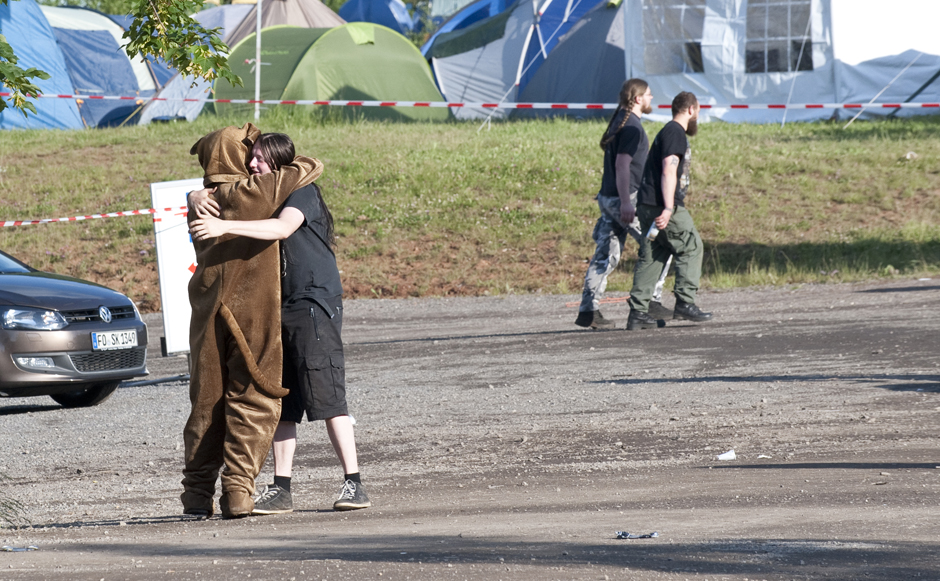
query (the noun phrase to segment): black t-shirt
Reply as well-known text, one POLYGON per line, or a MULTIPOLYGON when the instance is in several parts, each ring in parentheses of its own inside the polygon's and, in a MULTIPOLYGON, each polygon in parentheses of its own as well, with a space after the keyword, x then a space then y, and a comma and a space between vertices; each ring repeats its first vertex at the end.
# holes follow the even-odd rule
POLYGON ((303 298, 328 298, 341 295, 343 291, 334 253, 328 242, 327 216, 321 207, 319 190, 314 183, 294 191, 283 206, 296 208, 304 214, 304 222, 297 230, 281 243, 282 269, 282 300, 284 304, 303 298))
MULTIPOLYGON (((601 187, 599 195, 604 196, 619 196, 616 184, 616 157, 619 153, 632 156, 630 171, 631 175, 631 192, 637 190, 641 182, 643 170, 646 161, 649 148, 648 138, 637 115, 631 115, 620 131, 616 133, 605 149, 604 158, 604 168, 601 187)), ((619 127, 627 111, 621 108, 610 127, 610 133, 619 127)))
POLYGON ((679 156, 680 163, 677 172, 677 180, 674 200, 675 206, 684 206, 684 200, 690 182, 689 175, 691 153, 688 140, 684 130, 680 124, 674 121, 669 121, 654 139, 644 171, 638 195, 638 204, 658 206, 664 206, 661 183, 663 166, 663 159, 673 155, 679 156))

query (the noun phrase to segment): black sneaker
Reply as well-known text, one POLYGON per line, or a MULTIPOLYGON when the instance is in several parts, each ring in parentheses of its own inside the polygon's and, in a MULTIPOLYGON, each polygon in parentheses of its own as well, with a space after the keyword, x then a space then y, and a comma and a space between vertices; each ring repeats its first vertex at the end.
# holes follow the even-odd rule
POLYGON ((291 493, 274 484, 270 484, 265 486, 255 498, 255 504, 252 515, 264 515, 289 513, 293 511, 292 498, 291 493))
POLYGON ((594 329, 612 329, 616 327, 614 321, 604 318, 600 311, 597 311, 580 311, 576 320, 575 324, 582 327, 588 327, 594 329))
POLYGON ((686 303, 681 301, 677 301, 673 316, 674 319, 682 319, 697 322, 703 322, 711 320, 713 316, 713 314, 709 312, 703 312, 700 308, 693 304, 686 303))
POLYGON ((649 305, 648 314, 655 319, 667 319, 673 317, 674 315, 673 311, 665 307, 659 301, 651 301, 649 305))
POLYGON ((652 328, 658 327, 658 321, 647 313, 641 312, 631 309, 626 328, 628 330, 632 330, 652 328))
POLYGON ((372 504, 364 490, 362 484, 350 480, 346 480, 338 498, 334 503, 333 508, 337 511, 343 511, 367 508, 372 504))

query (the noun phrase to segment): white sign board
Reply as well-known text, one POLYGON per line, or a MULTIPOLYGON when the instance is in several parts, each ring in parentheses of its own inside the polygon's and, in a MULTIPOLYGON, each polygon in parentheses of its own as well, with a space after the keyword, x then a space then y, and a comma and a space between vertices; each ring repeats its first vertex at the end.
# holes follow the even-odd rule
POLYGON ((202 178, 151 184, 152 208, 158 210, 153 219, 165 337, 165 351, 166 355, 189 352, 189 333, 191 310, 188 293, 188 284, 196 266, 196 257, 188 229, 185 209, 187 192, 203 188, 202 178), (174 208, 173 212, 159 212, 167 208, 174 208))

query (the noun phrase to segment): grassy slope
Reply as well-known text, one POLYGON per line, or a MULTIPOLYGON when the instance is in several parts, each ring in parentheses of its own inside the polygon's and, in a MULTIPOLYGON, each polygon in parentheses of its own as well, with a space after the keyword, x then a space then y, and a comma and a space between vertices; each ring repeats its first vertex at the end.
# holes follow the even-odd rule
MULTIPOLYGON (((262 121, 263 130, 289 132, 301 152, 324 159, 327 170, 319 182, 337 221, 339 262, 348 296, 401 296, 522 292, 577 292, 592 246, 590 235, 597 211, 592 198, 599 184, 602 154, 597 145, 602 123, 563 121, 500 123, 478 132, 478 124, 391 124, 318 122, 277 114, 262 121)), ((858 123, 845 130, 828 123, 775 126, 705 124, 693 142, 692 187, 688 204, 707 245, 706 287, 860 279, 898 274, 928 275, 940 272, 940 165, 939 116, 912 120, 858 123), (912 162, 902 158, 909 150, 918 154, 912 162)), ((206 116, 195 123, 74 132, 0 132, 0 220, 45 218, 149 207, 149 183, 201 176, 200 168, 187 150, 201 135, 231 121, 206 116)), ((39 268, 88 278, 129 293, 146 311, 160 308, 151 222, 147 216, 0 229, 0 248, 39 268)), ((612 277, 610 290, 628 290, 634 250, 630 246, 621 273, 612 277)), ((651 123, 646 125, 652 139, 661 125, 651 123)))

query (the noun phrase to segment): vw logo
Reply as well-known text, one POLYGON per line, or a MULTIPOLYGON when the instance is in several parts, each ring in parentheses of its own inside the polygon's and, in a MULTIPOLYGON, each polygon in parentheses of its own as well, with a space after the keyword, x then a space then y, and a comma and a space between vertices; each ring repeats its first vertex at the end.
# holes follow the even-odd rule
POLYGON ((112 315, 109 309, 104 306, 99 306, 99 315, 102 321, 106 323, 110 323, 112 319, 112 315))

